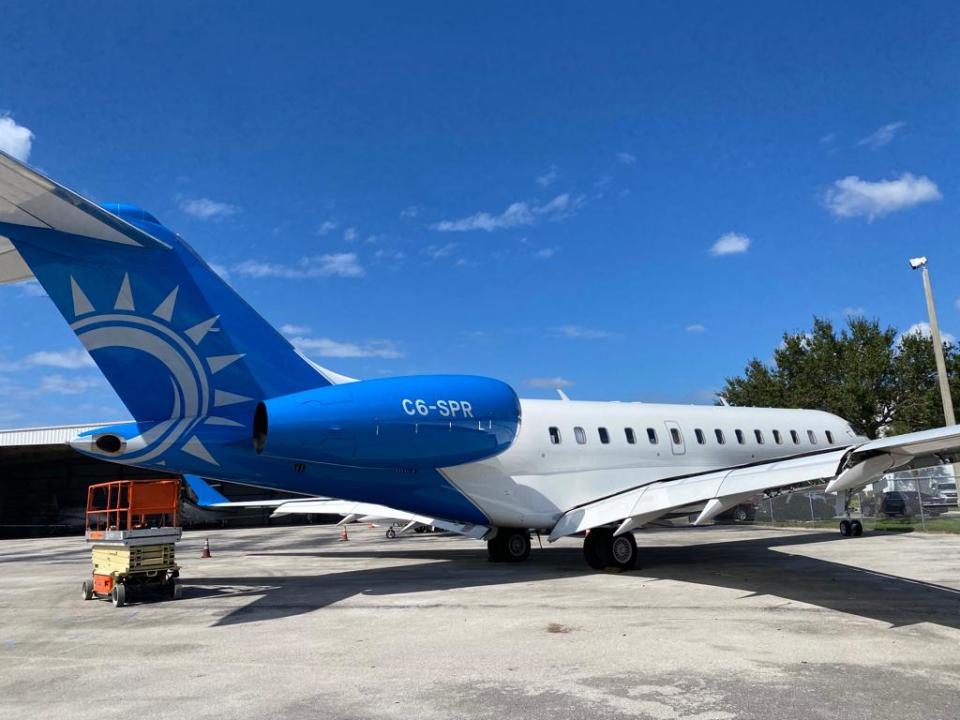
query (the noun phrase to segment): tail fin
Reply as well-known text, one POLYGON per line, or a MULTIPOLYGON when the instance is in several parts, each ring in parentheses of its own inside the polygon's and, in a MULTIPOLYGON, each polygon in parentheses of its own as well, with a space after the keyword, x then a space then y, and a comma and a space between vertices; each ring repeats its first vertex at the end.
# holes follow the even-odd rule
POLYGON ((4 260, 12 270, 9 277, 23 277, 25 267, 38 279, 136 421, 163 422, 194 418, 213 425, 248 426, 258 400, 331 384, 329 380, 234 292, 185 242, 142 209, 124 205, 97 206, 0 152, 0 279, 4 260))

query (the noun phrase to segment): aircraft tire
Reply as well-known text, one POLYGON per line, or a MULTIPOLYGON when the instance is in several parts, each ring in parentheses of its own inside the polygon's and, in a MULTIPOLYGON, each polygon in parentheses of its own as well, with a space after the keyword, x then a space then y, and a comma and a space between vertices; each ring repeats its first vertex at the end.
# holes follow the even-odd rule
POLYGON ((863 527, 861 522, 857 520, 851 521, 851 534, 855 537, 859 537, 863 535, 863 527))
POLYGON ((611 566, 623 570, 631 570, 636 566, 638 554, 637 546, 633 533, 628 532, 611 538, 609 544, 609 553, 611 562, 611 566))
POLYGON ((531 547, 529 533, 524 529, 499 528, 496 536, 487 542, 489 561, 494 562, 522 562, 529 557, 531 547))
POLYGON ((852 530, 851 522, 845 519, 841 521, 839 527, 841 537, 850 537, 852 530))
POLYGON ((614 566, 614 561, 610 549, 612 538, 612 530, 608 528, 592 528, 584 541, 584 557, 587 563, 592 569, 599 570, 614 566))
POLYGON ((385 534, 386 538, 391 539, 397 538, 396 537, 396 531, 392 526, 387 529, 385 534))

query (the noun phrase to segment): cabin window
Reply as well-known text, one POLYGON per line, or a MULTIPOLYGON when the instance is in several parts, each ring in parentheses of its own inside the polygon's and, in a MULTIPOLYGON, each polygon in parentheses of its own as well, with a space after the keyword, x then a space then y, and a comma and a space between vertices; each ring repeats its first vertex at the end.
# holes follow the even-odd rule
POLYGON ((783 442, 782 436, 779 430, 773 430, 772 432, 774 440, 776 444, 782 444, 783 442))
POLYGON ((790 432, 791 438, 794 444, 800 444, 800 440, 798 432, 795 430, 791 430, 790 432))
POLYGON ((737 440, 739 444, 745 444, 745 440, 744 433, 739 429, 735 429, 735 435, 737 440))
POLYGON ((630 444, 636 444, 636 437, 633 428, 625 428, 624 430, 627 443, 630 444))
POLYGON ((817 444, 817 438, 815 432, 811 430, 807 431, 808 438, 811 444, 817 444))
POLYGON ((720 429, 715 429, 715 436, 718 444, 725 444, 725 437, 723 431, 720 429))
POLYGON ((599 439, 602 444, 609 444, 610 440, 607 428, 601 427, 598 430, 599 439))
POLYGON ((650 444, 658 444, 658 438, 656 430, 653 428, 647 428, 647 436, 650 444))
POLYGON ((682 444, 682 440, 680 432, 677 428, 670 428, 670 433, 672 441, 674 444, 678 445, 682 444))
POLYGON ((828 444, 834 444, 834 440, 832 432, 830 430, 826 430, 825 433, 828 444))
POLYGON ((555 427, 549 427, 549 433, 551 444, 558 445, 561 441, 561 437, 560 433, 559 428, 555 427))
POLYGON ((754 432, 756 440, 758 444, 764 444, 764 437, 762 431, 758 429, 755 429, 754 432))
POLYGON ((586 444, 586 433, 582 427, 575 427, 574 430, 576 442, 579 444, 586 444))
POLYGON ((696 439, 699 445, 704 445, 706 441, 704 433, 702 429, 696 428, 695 433, 696 439))

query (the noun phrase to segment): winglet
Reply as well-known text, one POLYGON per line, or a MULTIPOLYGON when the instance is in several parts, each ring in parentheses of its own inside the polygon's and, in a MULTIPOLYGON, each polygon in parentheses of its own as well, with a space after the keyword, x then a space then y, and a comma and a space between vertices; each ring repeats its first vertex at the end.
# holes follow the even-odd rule
POLYGON ((556 388, 556 390, 559 396, 562 401, 570 401, 570 399, 564 391, 560 388, 556 388))

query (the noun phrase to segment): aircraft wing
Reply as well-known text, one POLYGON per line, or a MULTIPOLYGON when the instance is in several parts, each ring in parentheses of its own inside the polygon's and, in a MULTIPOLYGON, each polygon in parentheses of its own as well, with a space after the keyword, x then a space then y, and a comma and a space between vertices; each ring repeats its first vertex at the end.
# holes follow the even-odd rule
POLYGON ((911 465, 949 462, 960 453, 960 426, 951 426, 870 441, 859 445, 661 481, 635 488, 573 508, 562 516, 551 531, 550 540, 604 525, 619 523, 616 534, 624 533, 669 514, 687 511, 700 512, 694 524, 702 524, 752 497, 762 494, 775 495, 826 485, 826 492, 838 492, 856 489, 872 482, 893 469, 911 465))
MULTIPOLYGON (((169 249, 168 245, 68 189, 51 180, 0 151, 0 226, 5 223, 42 229, 51 229, 104 241, 134 246, 169 249)), ((0 284, 25 280, 34 276, 10 241, 0 232, 0 284)))
POLYGON ((459 523, 414 514, 377 504, 319 497, 253 501, 230 501, 200 477, 193 475, 184 475, 185 480, 197 496, 199 507, 209 509, 254 508, 275 508, 272 515, 279 516, 294 514, 330 514, 344 516, 340 524, 357 521, 368 522, 383 520, 408 523, 401 533, 419 524, 436 527, 470 537, 481 538, 490 530, 487 526, 459 523))

